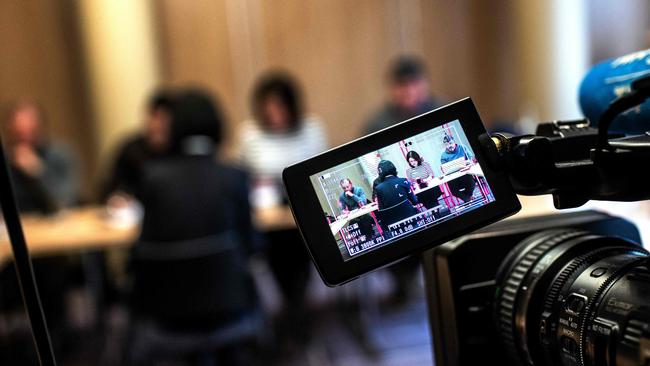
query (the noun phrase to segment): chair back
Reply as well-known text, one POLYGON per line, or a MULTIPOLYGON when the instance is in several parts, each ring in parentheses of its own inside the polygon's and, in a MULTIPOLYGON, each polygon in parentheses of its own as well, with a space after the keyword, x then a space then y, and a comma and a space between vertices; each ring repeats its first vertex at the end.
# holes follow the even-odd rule
POLYGON ((134 283, 132 300, 136 313, 149 317, 168 326, 187 329, 210 328, 235 319, 256 306, 256 299, 253 282, 247 269, 245 257, 234 232, 229 231, 217 235, 195 239, 175 242, 140 242, 134 248, 132 260, 134 283))
POLYGON ((388 208, 378 210, 378 219, 380 220, 381 224, 383 230, 387 230, 388 226, 394 223, 404 219, 411 216, 416 215, 419 211, 406 199, 398 204, 388 208))

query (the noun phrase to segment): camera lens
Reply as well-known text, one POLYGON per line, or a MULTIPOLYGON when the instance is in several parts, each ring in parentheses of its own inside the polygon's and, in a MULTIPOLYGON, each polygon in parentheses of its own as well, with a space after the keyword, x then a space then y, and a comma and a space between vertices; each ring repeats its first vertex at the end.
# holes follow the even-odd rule
POLYGON ((511 251, 499 268, 494 305, 494 321, 513 363, 519 365, 650 365, 650 263, 648 252, 635 243, 617 237, 604 237, 573 229, 555 229, 537 233, 525 239, 511 251))

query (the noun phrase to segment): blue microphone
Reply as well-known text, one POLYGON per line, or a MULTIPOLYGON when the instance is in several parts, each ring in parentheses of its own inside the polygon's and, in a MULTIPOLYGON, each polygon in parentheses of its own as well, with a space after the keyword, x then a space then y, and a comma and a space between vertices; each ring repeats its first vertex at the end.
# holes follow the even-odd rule
MULTIPOLYGON (((579 94, 579 103, 585 117, 589 119, 595 127, 598 123, 600 118, 612 101, 630 91, 632 82, 642 77, 650 75, 650 49, 640 51, 616 58, 607 60, 596 65, 588 72, 581 84, 579 94)), ((650 130, 650 99, 644 103, 621 114, 615 119, 610 132, 614 132, 626 134, 641 134, 650 130)))

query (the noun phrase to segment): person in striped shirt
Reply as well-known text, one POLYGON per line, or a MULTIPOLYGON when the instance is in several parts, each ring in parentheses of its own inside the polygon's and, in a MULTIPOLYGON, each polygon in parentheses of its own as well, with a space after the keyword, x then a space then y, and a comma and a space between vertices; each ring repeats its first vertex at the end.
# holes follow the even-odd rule
MULTIPOLYGON (((412 150, 407 153, 406 157, 409 167, 406 172, 407 177, 413 186, 423 190, 425 188, 430 184, 434 177, 434 173, 432 168, 429 163, 425 161, 416 151, 412 150)), ((438 201, 442 194, 440 187, 433 187, 425 192, 418 193, 419 202, 426 208, 429 209, 438 205, 438 201)))
MULTIPOLYGON (((257 83, 252 93, 251 104, 254 119, 245 121, 240 130, 240 148, 239 155, 240 163, 251 173, 253 193, 274 190, 277 196, 282 199, 281 176, 282 170, 287 166, 300 161, 324 151, 327 147, 326 137, 321 120, 315 116, 304 113, 301 93, 298 84, 292 76, 284 72, 272 72, 263 75, 257 83)), ((277 319, 278 332, 280 340, 289 344, 305 341, 309 333, 309 316, 305 304, 305 297, 311 266, 309 256, 303 244, 298 231, 294 230, 273 230, 265 233, 267 245, 266 256, 270 268, 285 299, 283 312, 277 319)), ((264 206, 260 202, 270 201, 253 194, 253 205, 264 206)))
POLYGON ((421 156, 416 152, 416 151, 412 150, 407 153, 406 158, 410 167, 406 171, 406 175, 409 180, 412 184, 417 184, 420 189, 426 187, 426 182, 434 177, 434 173, 429 163, 423 160, 421 156))
POLYGON ((251 174, 254 188, 262 185, 271 186, 276 186, 281 193, 281 173, 285 167, 326 150, 327 146, 327 141, 322 122, 317 116, 305 114, 303 110, 302 97, 297 82, 289 74, 282 72, 273 72, 263 76, 257 84, 252 95, 251 106, 255 120, 246 120, 240 128, 239 155, 240 162, 251 174))

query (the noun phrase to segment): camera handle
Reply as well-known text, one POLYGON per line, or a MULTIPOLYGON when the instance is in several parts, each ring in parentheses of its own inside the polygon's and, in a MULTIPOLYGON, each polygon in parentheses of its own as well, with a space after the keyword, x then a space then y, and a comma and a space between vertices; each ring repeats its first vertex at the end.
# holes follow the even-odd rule
POLYGON ((650 199, 650 189, 645 178, 646 168, 650 158, 650 132, 636 136, 629 136, 610 134, 609 129, 616 116, 642 103, 650 97, 650 76, 636 80, 632 85, 631 92, 618 98, 610 105, 601 118, 598 129, 589 126, 589 120, 557 121, 539 124, 536 134, 515 136, 505 133, 485 134, 478 137, 488 164, 495 170, 508 175, 516 193, 524 195, 535 195, 552 194, 555 207, 559 209, 579 207, 590 200, 635 201, 650 199))
POLYGON ((608 133, 611 126, 617 116, 645 102, 650 96, 650 74, 632 82, 630 86, 630 91, 620 96, 610 103, 608 107, 601 116, 599 122, 598 139, 598 143, 596 147, 596 152, 600 152, 604 150, 612 150, 616 148, 608 142, 608 133))

